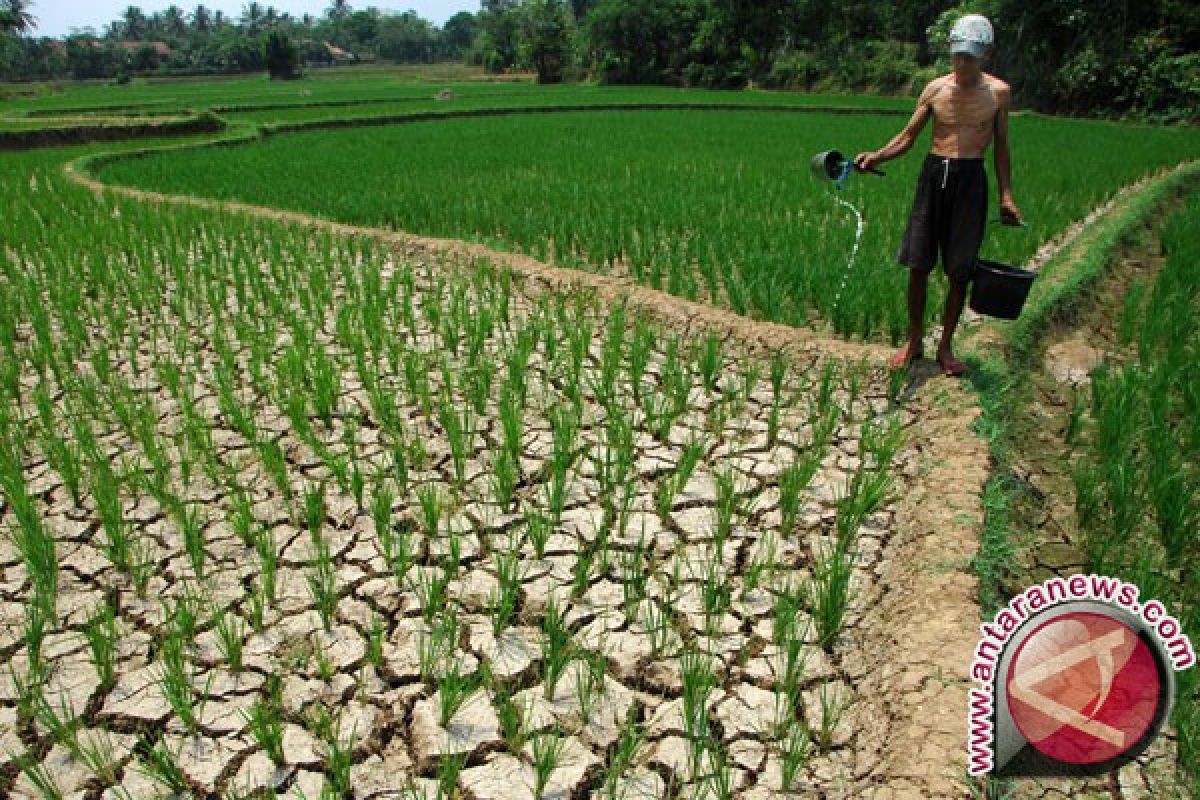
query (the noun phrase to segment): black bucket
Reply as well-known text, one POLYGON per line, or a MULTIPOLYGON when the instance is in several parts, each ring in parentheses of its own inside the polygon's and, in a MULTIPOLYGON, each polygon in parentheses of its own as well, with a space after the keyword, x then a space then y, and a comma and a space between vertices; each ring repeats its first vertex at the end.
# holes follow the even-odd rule
POLYGON ((969 304, 971 309, 977 313, 997 318, 1012 320, 1017 319, 1026 301, 1033 281, 1036 277, 1036 273, 1013 266, 987 260, 979 259, 973 280, 969 304))

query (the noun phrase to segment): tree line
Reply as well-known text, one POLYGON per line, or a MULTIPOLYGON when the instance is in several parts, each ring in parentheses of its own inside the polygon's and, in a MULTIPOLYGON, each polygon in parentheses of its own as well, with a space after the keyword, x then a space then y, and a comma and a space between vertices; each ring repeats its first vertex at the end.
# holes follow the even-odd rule
POLYGON ((998 36, 991 70, 1012 83, 1022 106, 1060 113, 1126 113, 1195 120, 1200 113, 1200 4, 1192 0, 1063 0, 1031 3, 1026 0, 711 0, 482 0, 479 11, 458 13, 439 28, 415 14, 352 9, 346 0, 334 0, 322 16, 294 16, 251 1, 236 19, 198 5, 189 13, 176 6, 148 15, 133 5, 100 32, 74 34, 63 41, 33 38, 29 0, 0 0, 0 26, 10 33, 0 38, 0 72, 11 78, 108 77, 151 71, 240 72, 265 69, 269 51, 264 36, 274 34, 274 50, 305 64, 321 64, 353 57, 408 63, 466 61, 496 72, 528 69, 544 82, 583 80, 722 88, 762 87, 807 90, 911 93, 947 67, 946 36, 955 18, 966 12, 983 13, 991 18, 998 36))

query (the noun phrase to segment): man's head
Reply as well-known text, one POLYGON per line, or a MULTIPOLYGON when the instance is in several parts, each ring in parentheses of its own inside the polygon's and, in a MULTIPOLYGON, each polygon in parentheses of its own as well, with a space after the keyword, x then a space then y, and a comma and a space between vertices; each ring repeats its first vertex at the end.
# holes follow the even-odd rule
POLYGON ((976 14, 969 14, 960 18, 952 27, 949 37, 951 55, 964 55, 969 56, 977 60, 981 60, 989 53, 994 41, 994 32, 991 24, 986 17, 976 14))

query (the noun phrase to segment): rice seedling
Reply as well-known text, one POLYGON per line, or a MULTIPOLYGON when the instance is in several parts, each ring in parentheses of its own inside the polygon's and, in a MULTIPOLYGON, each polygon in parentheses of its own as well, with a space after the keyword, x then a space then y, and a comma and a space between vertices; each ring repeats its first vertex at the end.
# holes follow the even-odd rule
POLYGON ((549 467, 549 478, 546 485, 546 504, 550 512, 550 518, 555 527, 560 522, 566 501, 566 492, 569 485, 571 472, 576 456, 576 444, 579 427, 579 418, 571 408, 561 407, 551 414, 551 421, 553 436, 553 447, 549 467))
POLYGON ((377 614, 372 617, 371 627, 368 631, 366 657, 368 663, 377 669, 381 668, 383 661, 383 646, 387 632, 387 626, 384 619, 377 614))
MULTIPOLYGON (((364 498, 366 479, 357 463, 351 463, 349 471, 349 493, 355 499, 356 507, 360 510, 364 508, 364 498)), ((347 430, 353 427, 348 424, 347 430)))
POLYGON ((43 609, 37 603, 31 603, 23 607, 24 624, 23 629, 23 637, 30 675, 40 675, 46 671, 46 665, 43 654, 43 646, 46 637, 48 622, 43 609))
POLYGON ((575 686, 576 701, 580 712, 581 724, 585 726, 589 723, 596 700, 605 693, 607 664, 607 659, 603 653, 593 653, 585 650, 582 654, 584 667, 580 671, 575 686))
POLYGON ((314 531, 311 536, 316 558, 305 576, 310 596, 321 619, 325 632, 332 630, 338 600, 337 577, 328 542, 318 533, 314 531))
POLYGON ((158 565, 150 546, 144 538, 138 537, 132 540, 130 551, 130 563, 127 575, 132 582, 136 595, 141 599, 146 599, 151 578, 157 573, 158 565))
POLYGON ((457 530, 450 530, 446 539, 447 551, 441 560, 443 571, 449 579, 454 579, 460 576, 462 568, 462 537, 457 530))
POLYGON ((808 598, 817 635, 817 644, 828 651, 842 629, 848 608, 850 580, 852 571, 852 557, 839 542, 824 548, 818 555, 814 567, 812 580, 809 587, 808 598))
POLYGON ((810 450, 781 471, 779 478, 781 533, 784 537, 794 534, 802 501, 801 494, 810 483, 819 468, 823 454, 810 450))
POLYGON ((60 696, 57 708, 42 693, 36 695, 34 711, 37 722, 55 742, 61 745, 77 760, 105 785, 116 783, 119 766, 119 760, 114 751, 112 743, 107 734, 93 733, 84 737, 79 734, 80 720, 69 706, 65 696, 60 696))
POLYGON ((442 395, 438 411, 438 419, 450 449, 456 488, 461 490, 465 483, 466 462, 473 449, 473 433, 469 410, 464 408, 461 413, 457 410, 458 404, 448 392, 442 395))
POLYGON ((455 655, 458 646, 460 629, 457 611, 452 605, 432 622, 427 620, 428 629, 421 632, 418 638, 418 658, 420 670, 423 680, 433 683, 455 655))
POLYGON ((48 461, 62 479, 74 506, 78 506, 82 495, 83 471, 80 451, 76 445, 59 435, 52 428, 42 430, 42 448, 46 455, 48 461))
POLYGON ((509 752, 514 755, 519 755, 528 739, 529 733, 526 727, 526 723, 530 710, 530 704, 528 700, 520 707, 514 699, 511 692, 502 688, 496 691, 494 704, 503 737, 509 752))
POLYGON ((550 701, 553 697, 559 681, 575 655, 574 643, 570 632, 565 623, 566 609, 560 609, 552 597, 547 606, 543 620, 541 641, 542 671, 545 698, 550 701))
POLYGON ((220 609, 214 616, 214 628, 217 633, 217 643, 219 651, 232 672, 240 672, 242 668, 242 656, 243 644, 246 630, 244 621, 239 615, 227 609, 220 609))
POLYGON ((57 707, 49 699, 43 691, 33 693, 32 708, 35 721, 52 740, 69 748, 76 743, 78 726, 80 722, 64 696, 59 695, 57 707))
POLYGON ((459 777, 467 761, 467 754, 460 754, 456 755, 443 755, 439 762, 437 774, 438 800, 449 800, 457 796, 456 789, 459 777))
POLYGON ((391 459, 392 475, 395 479, 398 490, 402 493, 407 493, 410 483, 410 462, 409 447, 404 441, 404 433, 397 434, 399 442, 391 447, 390 451, 391 459))
POLYGON ((427 484, 418 488, 416 492, 419 505, 418 512, 418 517, 425 535, 429 537, 435 537, 439 535, 444 506, 442 496, 435 484, 427 484))
POLYGON ((731 800, 733 796, 733 768, 729 761, 729 754, 720 739, 713 739, 707 749, 709 771, 702 784, 709 788, 717 800, 731 800))
POLYGON ((720 553, 732 532, 735 519, 749 514, 752 509, 752 501, 743 498, 739 493, 737 487, 738 481, 737 472, 731 467, 716 471, 714 475, 716 487, 716 526, 714 530, 715 550, 720 553))
POLYGON ((17 760, 18 765, 22 773, 43 800, 62 800, 64 795, 53 772, 48 769, 45 764, 38 761, 32 756, 28 755, 17 760))
POLYGON ((327 514, 325 496, 325 488, 323 484, 305 489, 303 498, 306 528, 314 537, 319 535, 326 522, 327 514))
POLYGON ((554 525, 549 518, 537 511, 530 511, 525 514, 526 531, 529 541, 534 551, 535 559, 542 560, 545 556, 545 548, 554 529, 554 525))
POLYGON ((710 656, 688 648, 681 655, 679 661, 682 689, 682 700, 685 735, 691 745, 692 771, 694 775, 698 770, 700 755, 709 735, 709 714, 708 703, 712 690, 716 685, 716 677, 710 656))
MULTIPOLYGON (((656 602, 646 602, 641 605, 641 623, 649 639, 652 654, 656 659, 667 654, 668 647, 676 642, 675 629, 670 612, 656 602)), ((673 607, 671 603, 664 600, 668 608, 673 607)))
POLYGON ((655 490, 655 508, 660 519, 665 523, 674 507, 675 499, 691 479, 697 465, 707 449, 708 443, 704 438, 693 438, 684 448, 676 467, 675 472, 660 479, 655 490))
POLYGON ((118 636, 116 621, 116 610, 107 598, 89 617, 84 627, 84 635, 89 647, 90 659, 99 679, 101 691, 108 691, 116 684, 116 655, 118 636))
POLYGON ((445 569, 435 567, 418 571, 410 582, 410 587, 418 597, 424 620, 428 624, 432 624, 435 617, 445 609, 448 596, 448 589, 451 577, 445 569))
POLYGON ((543 797, 551 776, 560 763, 565 750, 566 739, 556 733, 551 732, 538 735, 532 738, 530 743, 532 764, 534 771, 534 797, 539 800, 543 797))
POLYGON ((286 502, 290 506, 294 499, 294 491, 288 473, 286 457, 278 441, 272 440, 265 441, 259 440, 256 445, 260 460, 275 486, 285 498, 286 502))
POLYGON ((279 555, 273 530, 262 526, 253 537, 254 548, 260 563, 259 586, 264 603, 273 606, 277 598, 277 576, 279 555))
POLYGON ((515 500, 515 493, 520 481, 519 462, 512 457, 507 449, 498 449, 493 457, 491 483, 493 492, 493 499, 500 508, 505 509, 511 508, 515 500))
POLYGON ((722 568, 718 549, 707 563, 705 576, 701 586, 701 597, 704 614, 704 629, 707 636, 714 637, 719 633, 722 620, 731 607, 732 601, 732 590, 722 568))
POLYGON ((230 526, 243 544, 249 547, 254 546, 255 540, 254 532, 255 528, 255 521, 249 496, 242 486, 234 486, 229 496, 231 507, 228 516, 230 526))
POLYGON ((520 558, 514 549, 507 552, 498 553, 494 559, 497 582, 497 587, 493 592, 488 606, 492 622, 493 634, 498 636, 511 625, 516 616, 520 600, 521 576, 520 558))
POLYGON ((785 792, 790 792, 795 784, 797 778, 810 759, 812 748, 812 742, 810 733, 802 723, 792 721, 786 728, 778 743, 782 787, 785 792))
POLYGON ((242 715, 247 724, 251 736, 276 766, 284 764, 283 739, 284 721, 282 715, 282 684, 277 676, 269 676, 266 683, 265 695, 258 698, 248 711, 242 710, 242 715))
POLYGON ((522 372, 521 382, 517 384, 510 374, 510 380, 501 393, 498 405, 498 413, 503 444, 503 451, 514 464, 518 464, 523 450, 525 391, 524 377, 522 372))
POLYGON ((578 550, 572 571, 571 598, 576 599, 582 597, 590 585, 590 581, 598 553, 597 542, 585 542, 578 550))
POLYGON ((742 597, 762 585, 764 575, 773 576, 778 566, 777 559, 777 540, 774 532, 768 531, 760 540, 756 551, 745 564, 742 597))
POLYGON ((845 549, 849 549, 864 520, 882 505, 894 485, 891 475, 883 469, 870 471, 861 468, 854 475, 845 493, 836 500, 837 511, 836 526, 839 546, 845 549))
POLYGON ((49 676, 48 668, 39 650, 36 654, 31 651, 23 674, 18 672, 12 662, 7 665, 9 678, 15 694, 15 703, 19 720, 33 720, 36 715, 36 708, 49 676))
POLYGON ((85 735, 75 737, 74 741, 68 748, 74 757, 88 769, 102 785, 109 786, 118 783, 121 766, 121 759, 115 750, 112 739, 107 732, 92 731, 85 735))
POLYGON ((268 603, 265 590, 261 579, 251 583, 246 590, 249 620, 252 628, 256 633, 261 633, 265 626, 268 603))
POLYGON ((841 692, 830 688, 831 684, 824 684, 818 688, 817 694, 820 711, 820 717, 818 729, 813 732, 816 737, 816 742, 819 748, 826 751, 831 747, 838 728, 846 712, 852 703, 852 699, 841 692))
POLYGON ((618 739, 614 746, 606 767, 601 791, 608 800, 618 800, 619 780, 635 762, 645 742, 645 730, 638 722, 636 716, 636 707, 631 707, 626 717, 618 739))
POLYGON ((198 504, 182 505, 178 513, 176 521, 180 529, 186 552, 193 570, 197 577, 204 577, 206 553, 204 528, 207 522, 198 504))
POLYGON ((709 333, 698 348, 695 356, 698 372, 702 380, 702 385, 710 394, 714 391, 723 362, 722 345, 720 338, 715 334, 709 333))
POLYGON ((647 547, 644 537, 640 537, 636 545, 620 557, 620 573, 625 613, 628 619, 633 619, 638 607, 646 598, 650 571, 647 567, 647 547))
POLYGON ((19 462, 8 454, 5 448, 0 448, 0 485, 17 520, 17 526, 10 533, 11 540, 22 557, 33 590, 32 601, 47 620, 55 620, 58 585, 58 563, 55 540, 51 532, 47 530, 27 493, 19 462))
POLYGON ((159 687, 164 697, 189 733, 196 734, 199 730, 199 721, 205 701, 205 693, 197 692, 193 684, 194 670, 185 652, 187 646, 179 628, 172 628, 167 631, 162 640, 158 651, 159 669, 159 687))
POLYGON ((190 785, 177 760, 176 755, 171 752, 165 740, 161 739, 154 741, 144 734, 133 749, 139 770, 148 778, 170 792, 185 797, 190 790, 190 785))
POLYGON ((311 385, 314 412, 324 423, 327 430, 332 428, 333 417, 337 409, 337 402, 340 392, 340 371, 338 367, 328 355, 322 346, 318 345, 308 355, 309 378, 311 385))
POLYGON ((357 730, 352 730, 343 737, 340 732, 340 725, 335 724, 331 733, 325 739, 325 785, 332 797, 339 798, 349 796, 352 788, 351 773, 353 762, 353 752, 357 742, 357 730))
POLYGON ((463 706, 481 688, 473 677, 462 675, 461 665, 456 659, 443 673, 438 685, 438 692, 439 724, 446 729, 453 717, 463 706))

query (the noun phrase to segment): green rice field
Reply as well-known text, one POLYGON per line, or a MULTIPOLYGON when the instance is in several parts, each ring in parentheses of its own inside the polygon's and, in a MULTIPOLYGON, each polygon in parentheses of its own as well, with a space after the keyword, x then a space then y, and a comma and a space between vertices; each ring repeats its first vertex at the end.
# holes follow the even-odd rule
MULTIPOLYGON (((759 318, 803 326, 823 319, 841 333, 898 339, 906 326, 901 288, 906 276, 892 258, 905 222, 920 154, 887 165, 887 179, 854 176, 843 197, 862 209, 867 220, 859 263, 835 306, 855 234, 854 218, 834 202, 832 185, 812 178, 807 163, 814 153, 835 147, 849 153, 880 146, 904 121, 890 116, 697 111, 589 112, 426 121, 399 126, 295 133, 231 148, 163 153, 115 164, 104 171, 105 180, 161 191, 199 195, 309 212, 335 220, 450 238, 467 238, 572 266, 629 274, 642 283, 759 318)), ((1019 232, 993 225, 983 253, 992 259, 1022 264, 1041 245, 1125 184, 1198 151, 1200 134, 1182 129, 1165 130, 1021 117, 1012 120, 1015 195, 1030 225, 1019 232), (1065 157, 1044 168, 1031 154, 1071 153, 1081 140, 1096 157, 1065 157), (1099 157, 1111 151, 1123 153, 1119 160, 1099 157)))

